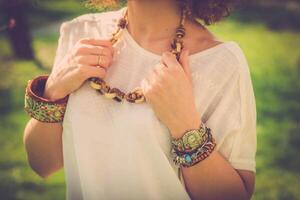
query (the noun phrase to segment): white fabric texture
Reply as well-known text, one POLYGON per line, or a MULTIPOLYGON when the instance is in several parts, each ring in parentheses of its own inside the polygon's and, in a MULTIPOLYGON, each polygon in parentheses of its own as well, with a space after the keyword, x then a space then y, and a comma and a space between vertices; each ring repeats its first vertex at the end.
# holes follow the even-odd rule
MULTIPOLYGON (((67 199, 83 199, 87 200, 102 199, 124 199, 179 200, 190 199, 184 185, 182 174, 178 175, 178 169, 172 161, 171 150, 170 134, 166 126, 159 121, 148 104, 132 104, 127 102, 119 103, 105 98, 89 87, 87 81, 83 86, 70 95, 63 123, 63 144, 64 162, 67 190, 67 199)), ((256 137, 256 109, 254 93, 248 65, 243 52, 236 42, 229 41, 189 56, 189 60, 192 76, 197 109, 203 122, 210 128, 217 143, 217 149, 231 164, 234 168, 255 171, 256 137)), ((125 29, 120 41, 116 45, 117 52, 105 78, 106 82, 110 85, 121 89, 126 92, 140 86, 141 80, 147 76, 154 65, 161 61, 161 56, 153 53, 141 47, 125 29)), ((125 10, 123 8, 119 10, 80 16, 61 25, 60 34, 53 70, 57 70, 62 59, 80 38, 89 38, 108 39, 117 27, 117 22, 125 10)))

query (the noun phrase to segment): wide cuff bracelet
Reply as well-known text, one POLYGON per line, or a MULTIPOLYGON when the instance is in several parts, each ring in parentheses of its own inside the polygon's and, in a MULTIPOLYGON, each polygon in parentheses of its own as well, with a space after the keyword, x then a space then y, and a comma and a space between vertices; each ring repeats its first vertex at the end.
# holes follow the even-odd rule
POLYGON ((47 75, 42 75, 44 76, 39 76, 31 80, 29 80, 25 91, 24 110, 33 118, 41 122, 52 123, 58 123, 63 121, 64 116, 67 103, 69 95, 61 99, 55 100, 57 101, 52 101, 43 97, 46 82, 49 76, 47 75))
POLYGON ((214 149, 216 145, 214 138, 212 137, 211 130, 210 128, 207 128, 207 139, 204 143, 204 144, 198 146, 195 151, 190 152, 188 151, 179 151, 173 148, 172 147, 173 160, 175 164, 181 166, 185 167, 189 167, 192 166, 205 159, 211 154, 214 149))
POLYGON ((171 142, 174 149, 179 152, 191 152, 195 151, 198 147, 204 144, 207 140, 208 136, 207 132, 208 132, 207 128, 203 122, 201 122, 201 124, 199 128, 197 129, 190 129, 185 131, 182 137, 178 138, 179 139, 172 138, 172 140, 171 142))

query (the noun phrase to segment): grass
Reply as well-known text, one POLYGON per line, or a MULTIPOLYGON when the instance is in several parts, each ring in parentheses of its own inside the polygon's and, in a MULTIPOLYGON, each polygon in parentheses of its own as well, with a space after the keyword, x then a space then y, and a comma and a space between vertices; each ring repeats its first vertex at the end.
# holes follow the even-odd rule
MULTIPOLYGON (((296 39, 300 34, 296 32, 283 30, 275 31, 268 29, 266 25, 258 22, 242 23, 236 20, 230 19, 220 24, 209 27, 217 36, 225 40, 233 40, 239 43, 244 51, 249 62, 256 98, 258 118, 258 125, 257 129, 258 139, 256 191, 253 199, 261 200, 266 199, 278 200, 285 199, 291 200, 300 198, 300 171, 300 162, 296 160, 300 152, 299 119, 300 103, 300 85, 299 81, 300 73, 300 40, 296 39)), ((40 71, 33 62, 25 61, 14 61, 9 59, 10 51, 6 40, 0 36, 0 46, 1 50, 0 61, 0 93, 1 97, 0 108, 0 144, 1 148, 0 155, 0 193, 1 199, 26 199, 30 200, 41 199, 45 200, 56 199, 65 199, 64 175, 62 170, 45 181, 38 177, 28 166, 22 140, 23 130, 28 118, 23 111, 23 102, 24 90, 27 80, 46 71, 40 71)), ((44 35, 38 32, 34 38, 34 46, 38 59, 46 66, 51 66, 54 58, 58 33, 44 35)), ((59 9, 53 5, 53 10, 59 9)))
POLYGON ((45 72, 37 69, 33 62, 23 61, 16 62, 8 62, 6 66, 1 65, 1 86, 0 93, 4 91, 6 87, 10 90, 7 96, 1 98, 1 109, 4 102, 6 107, 10 107, 7 112, 2 110, 2 114, 0 117, 0 144, 1 148, 0 157, 0 193, 1 199, 7 200, 14 199, 34 200, 43 199, 47 200, 58 199, 64 199, 65 193, 65 188, 63 174, 62 170, 47 180, 43 180, 34 173, 28 165, 25 151, 22 140, 24 127, 29 118, 23 111, 23 105, 24 89, 27 82, 32 77, 45 72), (7 67, 7 70, 3 70, 3 67, 7 67), (3 76, 3 73, 7 73, 7 76, 3 76))

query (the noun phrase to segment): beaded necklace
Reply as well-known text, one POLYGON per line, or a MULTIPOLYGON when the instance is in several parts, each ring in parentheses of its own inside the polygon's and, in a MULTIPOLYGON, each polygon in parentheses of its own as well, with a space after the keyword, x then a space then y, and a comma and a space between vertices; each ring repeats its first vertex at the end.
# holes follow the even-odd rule
MULTIPOLYGON (((135 89, 131 92, 126 93, 117 88, 112 88, 108 85, 106 83, 103 79, 95 77, 93 77, 89 79, 91 87, 107 98, 112 99, 118 102, 122 102, 124 99, 129 102, 132 103, 142 103, 146 101, 146 99, 143 93, 141 88, 137 88, 135 89)), ((183 46, 183 41, 182 39, 185 35, 185 30, 184 25, 186 17, 186 12, 188 11, 184 8, 182 8, 181 11, 181 17, 179 26, 176 29, 176 35, 171 44, 171 52, 175 55, 177 60, 179 61, 181 50, 182 52, 183 46)), ((115 33, 112 34, 112 38, 110 40, 113 46, 120 38, 122 32, 128 25, 128 10, 127 8, 123 17, 119 19, 118 26, 118 28, 115 33)))

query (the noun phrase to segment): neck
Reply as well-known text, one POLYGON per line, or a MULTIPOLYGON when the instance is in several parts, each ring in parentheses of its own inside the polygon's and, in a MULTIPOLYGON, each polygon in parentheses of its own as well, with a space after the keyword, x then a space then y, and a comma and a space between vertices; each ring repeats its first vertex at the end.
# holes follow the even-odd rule
POLYGON ((129 23, 128 26, 128 30, 132 36, 136 38, 142 40, 152 41, 159 40, 165 38, 169 38, 175 35, 175 30, 180 22, 181 13, 179 8, 175 0, 128 0, 127 6, 128 8, 128 19, 129 23))

